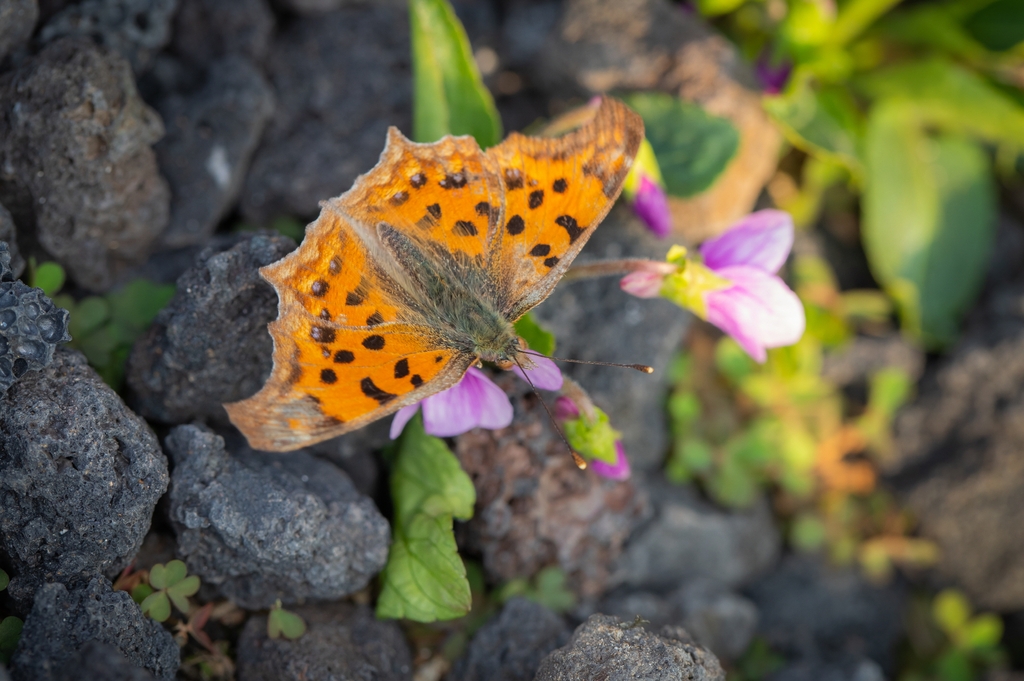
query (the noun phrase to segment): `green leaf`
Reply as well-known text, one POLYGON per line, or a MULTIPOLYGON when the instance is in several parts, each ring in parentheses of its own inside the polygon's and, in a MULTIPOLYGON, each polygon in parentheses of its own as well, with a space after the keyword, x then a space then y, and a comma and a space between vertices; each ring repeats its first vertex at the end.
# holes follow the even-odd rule
POLYGON ((959 650, 954 649, 946 652, 936 661, 936 668, 941 681, 974 681, 976 677, 970 661, 965 653, 959 650))
POLYGON ((563 570, 555 566, 543 568, 536 576, 536 592, 532 595, 534 600, 557 613, 564 613, 575 607, 577 599, 575 595, 567 586, 567 576, 563 570))
POLYGON ((20 618, 13 616, 9 616, 0 621, 0 662, 5 664, 9 662, 12 655, 17 646, 23 627, 23 622, 20 618))
POLYGON ((876 410, 887 416, 892 416, 907 400, 913 387, 913 382, 905 370, 894 367, 889 367, 879 371, 872 376, 870 382, 869 409, 876 410))
POLYGON ((1024 41, 1024 5, 1018 0, 996 0, 973 15, 963 25, 972 36, 990 50, 999 51, 1007 50, 1024 41))
POLYGON ((476 497, 472 483, 443 441, 424 433, 421 419, 418 415, 406 427, 398 444, 398 454, 391 477, 391 489, 395 515, 393 540, 387 566, 382 574, 382 590, 377 605, 377 616, 384 618, 402 618, 425 622, 455 618, 467 614, 471 608, 472 598, 464 564, 458 554, 452 529, 453 517, 465 519, 471 518, 476 497))
POLYGON ((175 285, 161 285, 145 279, 137 279, 130 282, 123 287, 107 296, 110 305, 112 321, 117 325, 125 327, 138 333, 145 329, 153 320, 157 314, 171 299, 175 292, 175 285))
POLYGON ((764 108, 780 127, 790 143, 808 153, 838 162, 855 174, 860 174, 859 146, 860 126, 855 105, 846 88, 832 87, 813 90, 807 78, 794 78, 792 86, 784 94, 764 97, 763 102, 764 108))
POLYGON ((156 564, 149 570, 149 581, 151 586, 155 589, 165 589, 168 585, 168 571, 165 565, 161 564, 156 564))
POLYGON ((1018 149, 1024 148, 1024 108, 975 73, 944 59, 936 58, 911 62, 876 71, 857 80, 858 87, 872 98, 898 100, 906 111, 911 112, 921 125, 933 126, 942 130, 978 137, 990 142, 1008 144, 1018 149))
POLYGON ((410 0, 410 18, 414 87, 413 128, 415 141, 432 143, 445 135, 472 135, 483 148, 497 144, 501 138, 501 123, 492 96, 483 84, 474 60, 466 33, 447 0, 410 0))
POLYGON ((615 445, 616 441, 620 439, 621 434, 611 427, 610 419, 605 412, 595 406, 596 418, 592 423, 583 413, 579 418, 566 421, 563 425, 563 432, 570 445, 583 456, 588 459, 596 459, 613 465, 618 462, 618 455, 615 445))
POLYGON ((842 3, 828 39, 829 43, 835 46, 845 45, 858 36, 870 25, 902 0, 848 0, 842 3))
POLYGON ((0 591, 6 589, 9 584, 10 580, 9 576, 4 570, 0 569, 0 591))
POLYGON ((306 631, 306 624, 302 618, 296 614, 279 607, 275 607, 270 612, 268 616, 268 638, 276 639, 282 636, 290 640, 294 640, 302 636, 306 631))
POLYGON ((897 100, 877 104, 870 116, 866 138, 867 181, 863 201, 862 238, 873 274, 898 303, 905 329, 933 347, 941 347, 953 341, 961 315, 972 305, 982 283, 995 232, 995 192, 987 157, 976 144, 956 135, 927 136, 914 112, 897 100))
POLYGON ((154 592, 154 589, 148 584, 141 583, 132 588, 131 595, 132 600, 138 604, 140 604, 154 592))
POLYGON ((697 0, 697 6, 698 10, 702 15, 707 17, 718 16, 732 12, 744 4, 745 0, 697 0))
POLYGON ((94 296, 89 296, 75 304, 69 319, 69 331, 75 339, 83 337, 98 328, 110 318, 110 306, 105 298, 94 296))
POLYGON ((995 614, 987 613, 974 618, 967 624, 964 642, 969 649, 986 649, 993 648, 1000 643, 1003 633, 1003 620, 995 614))
POLYGON ((556 340, 554 335, 538 323, 532 314, 528 312, 515 322, 514 326, 517 334, 524 339, 531 350, 549 356, 555 351, 556 340))
POLYGON ((166 589, 167 595, 176 607, 183 613, 187 614, 190 606, 188 597, 193 595, 199 590, 200 584, 200 577, 192 575, 182 579, 166 589))
POLYGON ((140 605, 142 612, 158 622, 163 622, 167 620, 171 613, 171 609, 170 602, 165 591, 157 591, 146 598, 140 605))
POLYGON ((723 336, 716 345, 714 357, 717 370, 735 384, 739 384, 758 367, 757 363, 743 350, 735 340, 728 336, 723 336))
POLYGON ((934 620, 945 633, 952 638, 965 627, 971 614, 971 607, 965 596, 957 590, 947 589, 939 593, 932 602, 932 611, 934 620))
POLYGON ((699 106, 666 94, 649 92, 634 94, 625 98, 627 103, 641 115, 645 124, 646 136, 654 150, 669 194, 680 197, 694 196, 710 188, 724 171, 738 151, 740 138, 738 130, 729 120, 710 115, 699 106))
POLYGON ((827 538, 825 525, 818 516, 812 513, 802 513, 794 518, 789 534, 790 541, 797 550, 811 552, 819 550, 824 544, 827 538))
POLYGON ((301 244, 303 240, 305 232, 305 225, 296 218, 288 216, 275 218, 270 224, 270 228, 282 235, 288 237, 301 244))
POLYGON ((54 262, 45 262, 32 270, 32 277, 31 286, 42 289, 47 296, 52 296, 59 292, 65 283, 66 277, 64 269, 58 264, 54 262))

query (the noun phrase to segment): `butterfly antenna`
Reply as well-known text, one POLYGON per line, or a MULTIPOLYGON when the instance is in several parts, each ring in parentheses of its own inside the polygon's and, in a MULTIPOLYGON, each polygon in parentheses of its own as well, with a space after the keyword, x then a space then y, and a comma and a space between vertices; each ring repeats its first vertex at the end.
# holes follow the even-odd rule
POLYGON ((522 350, 523 354, 528 354, 533 356, 542 357, 556 361, 572 363, 628 368, 647 374, 652 374, 654 370, 651 366, 640 364, 628 364, 604 362, 551 357, 528 350, 522 350))
POLYGON ((580 470, 585 470, 587 467, 587 462, 572 448, 561 429, 558 425, 550 409, 537 390, 529 376, 518 360, 514 356, 514 360, 529 384, 533 392, 544 408, 554 428, 572 456, 574 462, 580 470))

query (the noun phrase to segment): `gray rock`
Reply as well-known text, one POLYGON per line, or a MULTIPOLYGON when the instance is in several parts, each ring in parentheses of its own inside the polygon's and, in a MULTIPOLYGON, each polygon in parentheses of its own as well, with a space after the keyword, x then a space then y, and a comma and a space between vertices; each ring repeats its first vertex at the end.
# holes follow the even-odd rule
POLYGON ((880 666, 874 661, 860 657, 853 656, 840 663, 826 663, 818 661, 806 661, 787 666, 766 676, 764 681, 887 681, 886 676, 880 666))
POLYGON ((957 582, 982 609, 1009 611, 1024 608, 1024 508, 1019 501, 1024 482, 1024 404, 1024 283, 1019 278, 1016 284, 999 288, 972 318, 963 340, 947 358, 928 372, 920 385, 919 398, 902 412, 894 425, 898 456, 887 464, 891 482, 919 521, 921 533, 939 544, 941 558, 938 568, 941 578, 957 582))
POLYGON ((87 37, 106 47, 115 51, 129 61, 134 72, 139 75, 147 69, 155 54, 169 43, 171 36, 171 21, 177 7, 177 0, 84 0, 67 7, 51 18, 41 30, 39 38, 42 43, 48 43, 65 36, 78 36, 87 37))
POLYGON ((0 204, 0 242, 4 242, 7 247, 10 260, 8 264, 10 269, 11 278, 16 278, 20 277, 25 267, 25 260, 20 254, 16 240, 16 228, 12 217, 9 211, 0 204))
POLYGON ((507 602, 498 616, 484 626, 476 633, 463 657, 458 660, 447 677, 447 681, 532 681, 543 658, 553 650, 566 644, 570 634, 569 628, 563 619, 543 606, 523 598, 516 597, 507 602))
POLYGON ((623 544, 647 513, 646 498, 630 480, 618 482, 600 478, 591 471, 579 471, 552 425, 547 414, 525 383, 509 372, 499 372, 493 378, 511 397, 515 417, 509 427, 496 431, 477 429, 456 437, 455 454, 473 481, 477 496, 473 518, 457 527, 460 549, 482 556, 482 564, 488 580, 493 583, 532 576, 545 567, 556 564, 568 575, 568 586, 584 599, 598 598, 608 588, 611 576, 608 568, 622 552, 623 544))
POLYGON ((10 681, 10 677, 5 666, 2 664, 0 664, 0 681, 10 681))
MULTIPOLYGON (((614 427, 623 433, 622 441, 635 471, 660 470, 669 445, 664 403, 668 388, 666 370, 672 356, 678 349, 692 315, 666 300, 642 300, 627 294, 619 288, 619 276, 605 278, 562 283, 551 296, 535 310, 535 316, 557 336, 556 356, 584 360, 648 364, 655 369, 653 376, 622 368, 572 364, 561 365, 562 371, 582 385, 599 407, 608 413, 614 427)), ((637 257, 662 260, 669 247, 668 243, 653 236, 626 206, 620 205, 610 213, 575 261, 579 265, 600 260, 637 257)))
POLYGON ((283 9, 292 12, 302 15, 320 15, 337 10, 346 6, 357 5, 361 3, 365 4, 365 0, 277 0, 276 4, 283 9))
POLYGON ((11 53, 28 42, 34 30, 39 14, 38 0, 0 0, 0 64, 11 53))
POLYGON ((259 276, 258 269, 280 259, 296 247, 292 239, 270 234, 252 234, 238 237, 232 248, 219 252, 210 247, 199 254, 193 267, 178 279, 176 294, 147 331, 137 339, 128 360, 126 381, 129 391, 129 401, 138 412, 151 420, 174 424, 200 418, 228 422, 222 404, 247 397, 259 390, 271 372, 273 343, 265 325, 277 317, 277 297, 272 287, 259 276))
POLYGON ((575 681, 581 679, 602 679, 606 681, 631 681, 637 679, 648 681, 725 681, 725 673, 714 655, 693 643, 685 631, 678 627, 666 627, 658 634, 651 633, 638 623, 622 622, 616 618, 603 615, 593 615, 576 629, 569 644, 552 652, 540 665, 535 681, 575 681))
MULTIPOLYGON (((103 654, 102 650, 81 650, 95 640, 115 649, 134 666, 144 668, 158 678, 173 679, 179 665, 179 649, 170 633, 155 621, 144 616, 127 592, 111 590, 110 582, 96 577, 85 586, 70 590, 61 584, 47 584, 39 590, 34 606, 26 619, 23 631, 11 661, 12 681, 63 681, 69 678, 87 678, 79 675, 65 676, 66 665, 77 659, 94 668, 102 663, 96 658, 103 654)), ((120 677, 107 676, 101 678, 112 679, 120 677)))
POLYGON ((0 398, 0 545, 12 571, 9 594, 24 612, 30 607, 35 590, 49 581, 73 585, 100 572, 112 577, 132 560, 147 532, 155 505, 168 486, 167 462, 152 432, 143 420, 128 410, 116 393, 102 381, 80 353, 59 347, 51 364, 41 371, 26 374, 0 398))
POLYGON ((647 628, 656 631, 666 625, 681 625, 699 644, 708 648, 720 659, 735 661, 746 651, 756 631, 758 616, 757 608, 749 599, 724 589, 719 583, 700 579, 666 595, 647 591, 631 591, 612 594, 598 605, 599 611, 628 621, 640 616, 646 623, 647 628))
POLYGON ((271 35, 274 27, 274 17, 267 0, 234 0, 227 2, 220 0, 179 0, 179 8, 174 18, 174 28, 170 51, 179 58, 194 67, 205 69, 212 62, 227 55, 239 55, 259 64, 269 49, 271 35))
POLYGON ((165 443, 174 463, 170 496, 170 517, 179 541, 178 551, 192 571, 240 606, 250 609, 268 608, 278 599, 287 604, 309 599, 332 600, 360 590, 386 565, 391 529, 370 500, 358 494, 345 474, 332 465, 301 451, 282 455, 244 450, 227 455, 222 437, 195 426, 181 426, 172 430, 165 443))
POLYGON ((851 657, 865 657, 885 667, 893 662, 893 649, 903 632, 902 621, 904 594, 897 586, 877 587, 869 583, 852 568, 830 568, 815 557, 792 556, 785 559, 777 569, 749 587, 749 594, 760 612, 759 632, 772 648, 805 665, 815 668, 820 664, 848 664, 851 657))
POLYGON ((378 621, 368 607, 340 603, 330 605, 301 607, 295 610, 308 624, 307 632, 297 640, 269 639, 266 633, 268 619, 264 616, 251 617, 246 623, 238 643, 238 681, 305 681, 309 679, 336 679, 340 681, 371 679, 375 681, 411 681, 413 674, 412 657, 402 631, 394 621, 378 621))
POLYGON ((158 104, 158 110, 167 124, 167 134, 155 147, 160 168, 170 186, 172 195, 170 222, 161 239, 164 246, 179 247, 206 242, 239 195, 250 159, 274 107, 272 91, 257 68, 243 57, 229 57, 210 65, 210 77, 202 90, 186 96, 171 96, 158 104))
POLYGON ((618 567, 618 580, 630 586, 656 590, 672 590, 697 579, 708 580, 732 588, 745 584, 775 564, 780 553, 781 539, 767 502, 762 500, 746 511, 724 511, 701 500, 692 488, 673 485, 662 479, 648 481, 655 515, 651 522, 631 537, 618 567))
POLYGON ((143 261, 168 220, 169 189, 159 174, 151 145, 164 133, 160 118, 139 99, 129 66, 122 58, 83 39, 69 38, 55 41, 15 71, 0 76, 0 199, 12 212, 20 229, 34 230, 39 243, 61 263, 76 282, 89 289, 102 292, 114 285, 120 272, 143 261))
POLYGON ((156 677, 145 668, 135 665, 115 646, 94 639, 86 644, 67 660, 57 678, 62 679, 73 679, 77 681, 155 681, 156 677))
POLYGON ((925 363, 925 354, 899 333, 883 337, 858 336, 850 343, 836 351, 827 353, 824 358, 821 377, 840 386, 855 384, 866 384, 874 374, 883 369, 898 369, 903 371, 913 380, 918 379, 923 372, 925 363))
MULTIPOLYGON (((39 288, 32 288, 19 281, 2 281, 14 273, 0 261, 0 283, 0 393, 4 392, 18 379, 30 370, 38 371, 51 363, 57 345, 71 340, 68 330, 68 311, 57 307, 39 288)), ((9 259, 5 252, 3 260, 9 259)))
POLYGON ((268 75, 277 93, 278 108, 255 156, 243 190, 242 211, 247 218, 263 225, 282 215, 316 216, 319 202, 347 191, 355 178, 375 165, 383 149, 388 125, 394 125, 411 135, 411 83, 407 5, 397 0, 388 0, 343 8, 328 14, 296 20, 275 39, 266 60, 268 75))

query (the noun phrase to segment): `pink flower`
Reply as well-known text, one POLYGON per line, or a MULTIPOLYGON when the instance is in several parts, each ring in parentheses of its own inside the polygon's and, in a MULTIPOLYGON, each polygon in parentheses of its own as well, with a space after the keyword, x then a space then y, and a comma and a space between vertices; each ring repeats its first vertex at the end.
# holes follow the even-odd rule
MULTIPOLYGON (((424 428, 427 433, 439 437, 450 437, 464 433, 476 427, 498 429, 506 427, 511 423, 513 416, 512 405, 504 391, 491 381, 484 372, 471 366, 458 384, 399 410, 395 415, 391 425, 390 434, 391 439, 397 438, 411 418, 422 407, 424 428)), ((548 358, 535 356, 530 358, 533 364, 526 372, 535 387, 547 390, 559 390, 562 386, 562 376, 556 365, 548 358)), ((526 377, 516 366, 513 371, 522 378, 526 377)))
POLYGON ((767 348, 786 346, 797 342, 803 334, 805 326, 804 310, 800 300, 775 273, 782 267, 792 247, 794 235, 793 219, 788 213, 776 210, 762 210, 750 215, 721 235, 702 244, 700 250, 706 267, 731 285, 724 288, 712 288, 703 293, 707 320, 732 336, 749 355, 759 362, 765 362, 767 348))
POLYGON ((612 465, 598 459, 591 461, 590 466, 595 473, 603 477, 615 480, 624 480, 629 478, 631 473, 630 465, 621 442, 617 440, 615 443, 615 448, 618 458, 616 464, 612 465))
POLYGON ((598 418, 593 423, 589 423, 582 417, 580 409, 573 400, 565 396, 561 396, 556 399, 553 412, 556 420, 563 425, 564 433, 574 448, 588 460, 588 465, 597 475, 615 480, 624 480, 630 478, 631 470, 627 456, 616 431, 607 426, 607 418, 598 410, 598 418), (612 440, 617 462, 612 464, 590 455, 595 447, 605 448, 612 440))
POLYGON ((668 236, 672 229, 672 221, 666 194, 663 188, 645 174, 641 174, 639 188, 633 198, 633 209, 637 216, 643 220, 653 234, 661 238, 668 236))

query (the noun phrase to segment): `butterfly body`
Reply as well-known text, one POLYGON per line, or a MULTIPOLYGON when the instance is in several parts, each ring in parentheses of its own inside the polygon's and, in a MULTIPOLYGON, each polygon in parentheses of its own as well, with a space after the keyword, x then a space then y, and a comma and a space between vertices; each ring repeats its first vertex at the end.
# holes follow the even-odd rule
POLYGON ((279 292, 279 318, 269 326, 274 342, 274 369, 265 387, 251 398, 224 407, 254 448, 275 451, 294 449, 347 432, 453 385, 481 358, 507 368, 517 363, 530 367, 512 323, 546 297, 615 201, 644 133, 640 118, 619 102, 605 98, 589 124, 559 139, 542 139, 513 134, 501 144, 483 153, 471 137, 447 137, 433 144, 412 144, 393 128, 379 163, 342 196, 323 202, 321 216, 309 226, 301 248, 260 272, 279 292))

